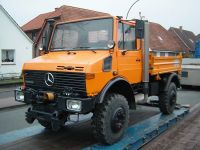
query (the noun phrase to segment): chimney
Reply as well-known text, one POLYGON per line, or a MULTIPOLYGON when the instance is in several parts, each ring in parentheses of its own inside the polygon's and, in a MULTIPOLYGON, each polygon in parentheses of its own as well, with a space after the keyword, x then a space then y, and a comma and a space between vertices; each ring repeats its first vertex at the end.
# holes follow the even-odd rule
POLYGON ((183 30, 183 26, 179 26, 179 29, 182 31, 183 30))

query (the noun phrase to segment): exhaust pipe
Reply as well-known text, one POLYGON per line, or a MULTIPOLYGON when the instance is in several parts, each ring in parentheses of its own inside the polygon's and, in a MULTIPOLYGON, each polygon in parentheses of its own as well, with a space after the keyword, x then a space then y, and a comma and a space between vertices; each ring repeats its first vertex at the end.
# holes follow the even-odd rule
POLYGON ((144 43, 143 48, 143 81, 144 97, 144 103, 147 103, 148 99, 149 85, 149 22, 145 21, 144 24, 144 40, 143 45, 144 43))

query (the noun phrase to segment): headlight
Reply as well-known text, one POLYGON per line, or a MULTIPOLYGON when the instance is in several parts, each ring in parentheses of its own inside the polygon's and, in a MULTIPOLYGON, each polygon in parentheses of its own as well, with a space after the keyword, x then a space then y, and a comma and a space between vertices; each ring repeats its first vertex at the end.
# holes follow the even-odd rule
POLYGON ((67 100, 67 109, 70 110, 77 111, 77 112, 81 111, 81 101, 75 100, 67 100))
POLYGON ((16 90, 15 91, 15 100, 20 102, 24 102, 24 94, 22 90, 18 89, 16 90))

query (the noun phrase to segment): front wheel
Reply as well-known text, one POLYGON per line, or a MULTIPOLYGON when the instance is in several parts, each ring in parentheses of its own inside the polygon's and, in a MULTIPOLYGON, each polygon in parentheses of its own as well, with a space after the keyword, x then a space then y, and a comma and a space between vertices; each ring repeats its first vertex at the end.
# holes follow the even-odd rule
POLYGON ((52 130, 51 122, 41 119, 38 119, 38 121, 40 124, 41 125, 47 129, 50 130, 52 130))
POLYGON ((176 105, 177 97, 177 89, 175 83, 172 82, 172 84, 171 82, 167 90, 168 91, 163 91, 159 96, 159 105, 160 111, 164 114, 171 114, 174 110, 176 105))
POLYGON ((98 104, 96 108, 95 109, 92 119, 92 123, 93 133, 97 140, 105 144, 112 144, 120 140, 124 133, 124 132, 128 125, 129 119, 129 108, 128 103, 125 97, 119 94, 110 94, 106 96, 103 103, 102 104, 98 104))

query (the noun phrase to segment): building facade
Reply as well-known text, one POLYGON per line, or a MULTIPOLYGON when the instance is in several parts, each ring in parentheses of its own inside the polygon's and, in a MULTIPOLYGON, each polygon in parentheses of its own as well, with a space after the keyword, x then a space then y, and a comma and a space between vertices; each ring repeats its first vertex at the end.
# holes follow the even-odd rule
POLYGON ((32 47, 33 43, 13 19, 4 8, 0 5, 0 17, 1 21, 0 26, 0 72, 0 79, 12 77, 16 77, 20 76, 23 64, 26 61, 32 59, 32 47))

